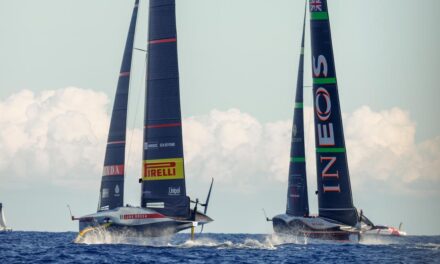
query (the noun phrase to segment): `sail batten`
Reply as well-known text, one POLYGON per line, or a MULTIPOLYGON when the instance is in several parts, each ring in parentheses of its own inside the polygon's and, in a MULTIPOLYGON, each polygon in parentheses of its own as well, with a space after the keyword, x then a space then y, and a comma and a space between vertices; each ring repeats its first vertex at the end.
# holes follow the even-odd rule
POLYGON ((304 136, 303 88, 304 62, 305 21, 306 14, 306 10, 305 8, 304 16, 302 38, 297 80, 295 101, 292 134, 291 149, 289 171, 286 214, 297 216, 308 216, 309 214, 308 196, 307 187, 306 164, 304 136))
POLYGON ((328 10, 326 0, 310 0, 309 8, 310 12, 310 30, 311 34, 313 89, 315 130, 316 159, 318 190, 319 216, 334 220, 349 225, 354 226, 358 221, 357 211, 353 204, 351 187, 347 159, 338 91, 337 79, 331 38, 331 34, 328 10))
POLYGON ((98 211, 108 210, 123 206, 124 190, 125 160, 126 127, 128 100, 131 66, 137 16, 138 10, 139 0, 136 0, 132 15, 124 52, 115 96, 110 124, 103 170, 100 191, 100 198, 98 207, 98 211))
POLYGON ((143 164, 141 206, 153 208, 159 213, 169 216, 189 217, 189 204, 189 199, 186 195, 181 114, 179 80, 175 4, 175 0, 150 0, 147 79, 146 88, 146 105, 145 110, 143 164), (157 204, 162 205, 157 209, 157 204))

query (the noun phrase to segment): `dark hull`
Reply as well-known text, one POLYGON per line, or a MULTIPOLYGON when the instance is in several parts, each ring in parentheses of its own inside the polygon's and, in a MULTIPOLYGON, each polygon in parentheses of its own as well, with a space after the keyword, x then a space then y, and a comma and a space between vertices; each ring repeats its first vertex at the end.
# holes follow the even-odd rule
POLYGON ((359 233, 358 231, 350 230, 350 231, 342 229, 345 226, 333 223, 321 218, 307 217, 293 217, 285 215, 273 217, 273 224, 274 232, 278 234, 309 238, 326 240, 345 241, 358 242, 360 237, 359 233))

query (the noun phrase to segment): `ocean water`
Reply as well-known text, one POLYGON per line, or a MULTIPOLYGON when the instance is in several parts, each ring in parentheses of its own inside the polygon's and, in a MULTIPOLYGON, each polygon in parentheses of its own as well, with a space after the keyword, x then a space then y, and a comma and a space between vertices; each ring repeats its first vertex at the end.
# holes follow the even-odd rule
POLYGON ((43 232, 9 232, 0 234, 0 263, 147 263, 293 263, 440 263, 440 236, 414 236, 377 239, 373 238, 357 243, 330 242, 278 237, 273 235, 239 234, 202 234, 197 236, 195 241, 190 241, 188 233, 181 233, 171 237, 158 239, 128 239, 105 237, 91 239, 82 245, 73 243, 76 233, 70 232, 61 233, 43 232))

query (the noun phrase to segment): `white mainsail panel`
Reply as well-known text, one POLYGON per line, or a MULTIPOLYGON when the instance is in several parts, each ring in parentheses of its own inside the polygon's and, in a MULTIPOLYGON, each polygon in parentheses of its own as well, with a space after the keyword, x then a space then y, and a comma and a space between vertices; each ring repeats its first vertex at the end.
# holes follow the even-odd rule
POLYGON ((3 211, 2 204, 0 204, 0 230, 5 230, 6 228, 6 222, 3 211))

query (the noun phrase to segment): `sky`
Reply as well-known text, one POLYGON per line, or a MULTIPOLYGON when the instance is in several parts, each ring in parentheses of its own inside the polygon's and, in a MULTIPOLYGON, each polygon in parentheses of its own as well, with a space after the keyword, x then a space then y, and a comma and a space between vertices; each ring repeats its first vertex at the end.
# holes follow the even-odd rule
MULTIPOLYGON (((79 226, 69 220, 68 203, 76 217, 96 211, 102 166, 109 121, 124 45, 134 1, 123 0, 30 0, 14 1, 0 0, 0 117, 0 199, 3 203, 8 224, 16 230, 75 231, 79 226)), ((179 60, 187 188, 188 195, 205 200, 211 176, 215 181, 208 214, 216 220, 204 228, 206 232, 235 233, 272 233, 272 226, 264 220, 262 208, 271 216, 285 212, 291 129, 304 5, 304 1, 280 0, 176 0, 179 60)), ((329 0, 329 11, 354 203, 375 223, 396 226, 402 221, 404 230, 413 235, 440 235, 440 172, 440 132, 437 73, 440 68, 440 30, 436 29, 440 1, 382 0, 329 0)), ((129 111, 125 202, 138 206, 140 197, 141 148, 145 67, 145 53, 135 51, 129 111)), ((313 135, 309 32, 307 32, 305 55, 305 121, 310 211, 317 214, 316 181, 313 135)), ((135 47, 146 48, 148 1, 141 0, 135 47)))

